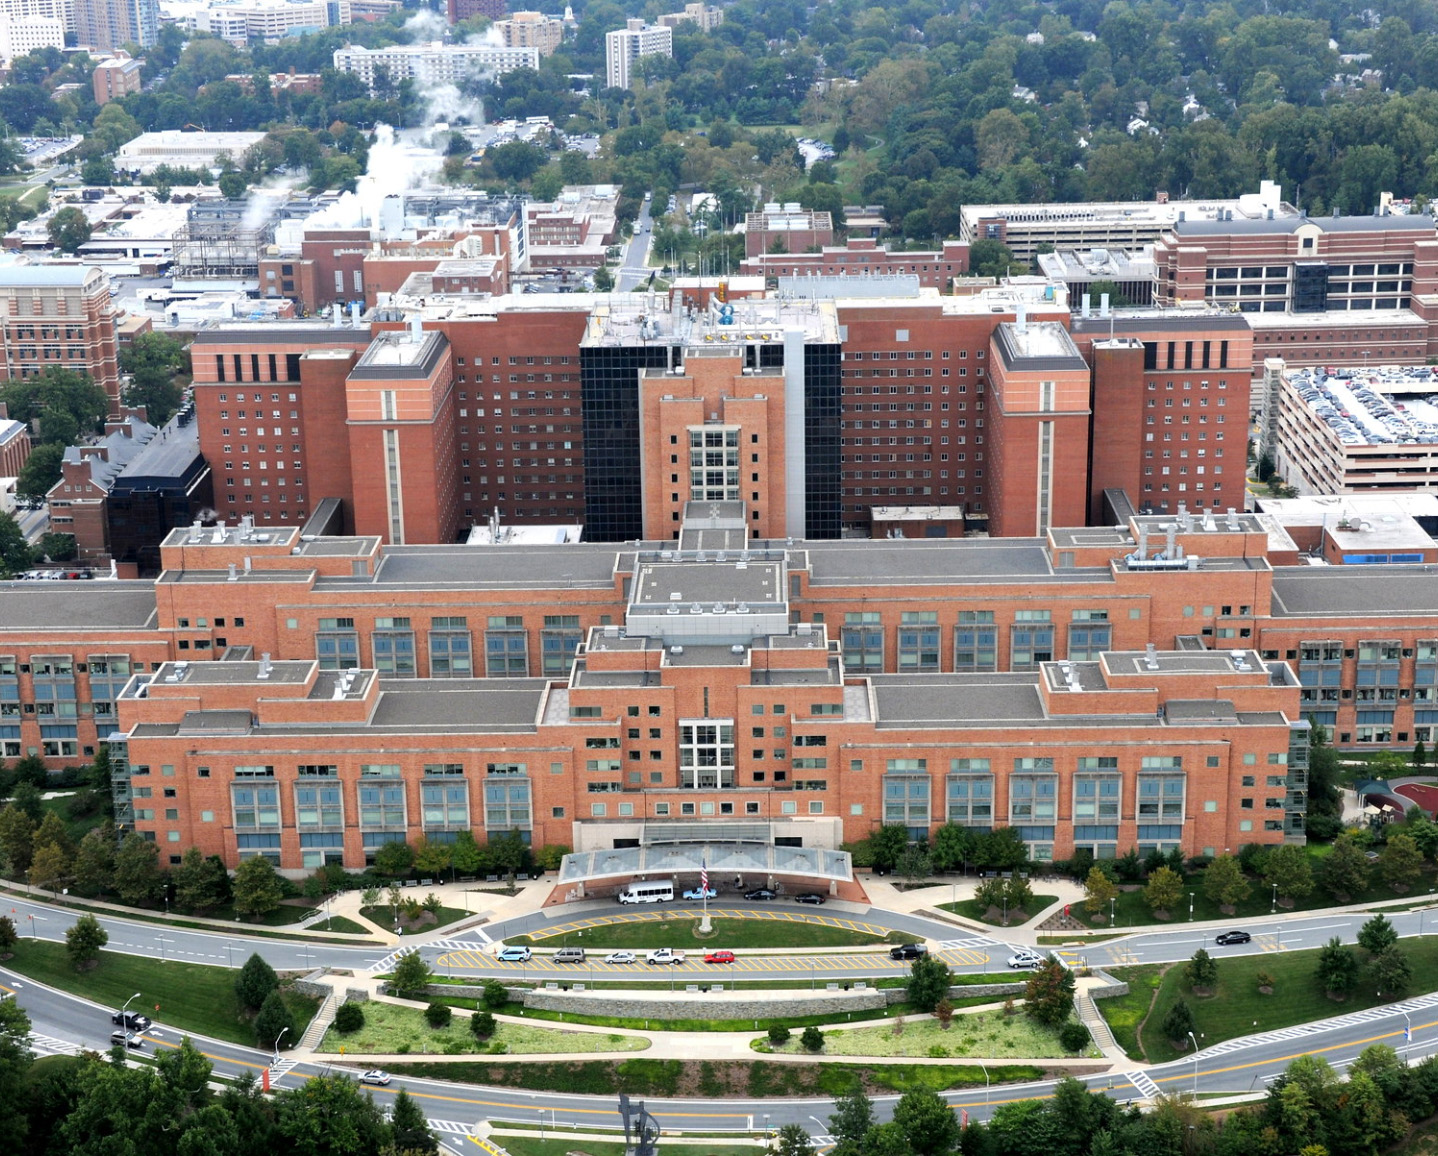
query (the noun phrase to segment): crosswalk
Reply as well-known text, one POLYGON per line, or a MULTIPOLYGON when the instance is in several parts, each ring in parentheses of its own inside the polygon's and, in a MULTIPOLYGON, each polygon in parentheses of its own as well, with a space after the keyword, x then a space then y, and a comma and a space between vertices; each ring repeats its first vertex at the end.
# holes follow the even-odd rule
MULTIPOLYGON (((417 948, 436 949, 445 952, 482 952, 482 944, 477 944, 471 940, 449 939, 439 939, 412 947, 402 946, 371 966, 371 971, 376 974, 392 970, 399 956, 417 948)), ((484 945, 490 943, 489 938, 476 930, 473 934, 482 936, 484 945)))
POLYGON ((476 1128, 475 1124, 432 1118, 428 1118, 428 1122, 431 1128, 440 1133, 456 1135, 468 1135, 476 1128))
POLYGON ((270 1082, 272 1087, 284 1076, 294 1069, 299 1061, 296 1059, 284 1058, 268 1067, 270 1082))
POLYGON ((46 1035, 32 1033, 30 1037, 30 1045, 32 1050, 38 1053, 46 1055, 78 1055, 83 1050, 81 1046, 70 1042, 46 1035))
POLYGON ((999 945, 996 941, 987 937, 974 937, 972 938, 946 940, 939 943, 940 950, 954 950, 968 948, 981 948, 988 949, 999 945))
POLYGON ((1143 1072, 1129 1072, 1127 1078, 1142 1095, 1143 1099, 1155 1099, 1161 1095, 1161 1090, 1155 1082, 1143 1072))

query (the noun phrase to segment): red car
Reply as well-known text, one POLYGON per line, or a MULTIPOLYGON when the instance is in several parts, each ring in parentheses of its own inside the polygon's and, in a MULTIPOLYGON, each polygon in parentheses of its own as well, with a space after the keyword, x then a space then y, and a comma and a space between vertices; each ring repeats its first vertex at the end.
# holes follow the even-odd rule
POLYGON ((735 955, 732 951, 726 950, 720 950, 707 953, 704 958, 705 964, 731 964, 735 962, 735 955))

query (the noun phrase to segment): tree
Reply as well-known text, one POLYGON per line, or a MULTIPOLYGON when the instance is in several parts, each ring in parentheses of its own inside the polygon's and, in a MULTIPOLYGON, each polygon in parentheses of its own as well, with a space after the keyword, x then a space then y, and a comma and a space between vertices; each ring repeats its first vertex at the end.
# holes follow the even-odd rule
POLYGON ((79 917, 66 932, 66 949, 77 971, 93 966, 98 960, 100 951, 108 942, 108 934, 100 925, 94 916, 87 913, 79 917))
POLYGON ((1319 883, 1328 894, 1341 903, 1345 903, 1368 888, 1370 865, 1363 850, 1358 845, 1351 835, 1345 834, 1336 839, 1329 854, 1320 863, 1318 871, 1319 883))
POLYGON ((973 833, 958 823, 946 823, 935 832, 930 842, 930 855, 933 868, 939 871, 950 871, 960 868, 971 858, 974 847, 973 833))
POLYGON ((947 997, 940 1000, 935 1006, 934 1015, 942 1030, 948 1030, 951 1024, 955 1008, 947 997))
POLYGON ((362 1029, 365 1024, 365 1016, 361 1005, 356 1002, 344 1002, 336 1011, 334 1022, 335 1029, 342 1033, 349 1034, 362 1029))
POLYGON ((779 1131, 774 1143, 768 1150, 776 1156, 812 1156, 814 1149, 812 1140, 802 1124, 786 1124, 779 1131))
MULTIPOLYGON (((36 558, 36 552, 29 544, 13 514, 0 512, 0 577, 9 578, 28 570, 36 558)), ((20 488, 26 477, 25 471, 38 453, 48 447, 38 447, 31 454, 17 481, 17 491, 27 496, 44 497, 44 490, 38 496, 20 488)))
POLYGON ((71 856, 60 846, 52 842, 39 845, 34 853, 28 873, 28 880, 31 886, 52 891, 56 891, 61 881, 69 878, 71 874, 71 856))
POLYGON ((1391 922, 1381 912, 1373 916, 1362 925, 1357 937, 1357 942, 1371 957, 1398 943, 1398 935, 1391 922))
POLYGON ((50 217, 47 229, 51 244, 63 253, 74 254, 91 238, 92 230, 87 217, 81 209, 71 206, 59 210, 50 217))
POLYGON ((1181 876, 1166 865, 1152 872, 1144 890, 1145 900, 1155 914, 1169 911, 1180 901, 1183 890, 1183 881, 1181 876))
POLYGON ((1076 1054, 1082 1052, 1090 1041, 1090 1033, 1088 1028, 1083 1024, 1075 1020, 1069 1020, 1062 1025, 1059 1035, 1060 1046, 1067 1052, 1076 1054))
POLYGON ((38 546, 38 553, 53 562, 73 560, 77 553, 77 542, 74 534, 62 532, 47 532, 42 534, 38 546))
POLYGON ((436 1029, 447 1027, 452 1019, 452 1010, 448 1005, 437 1002, 430 1002, 425 1009, 425 1019, 431 1028, 436 1029))
POLYGON ((807 1051, 814 1053, 822 1049, 824 1041, 823 1033, 816 1027, 811 1025, 804 1028, 800 1038, 801 1046, 807 1051))
POLYGON ((414 864, 414 850, 405 841, 393 840, 382 845, 375 853, 375 868, 378 873, 390 877, 401 877, 407 875, 414 864))
POLYGON ((895 824, 881 826, 869 839, 874 869, 882 874, 893 871, 896 867, 903 852, 909 844, 909 833, 906 827, 895 824))
POLYGON ((1264 878, 1276 887, 1279 900, 1284 906, 1292 906, 1294 900, 1305 897, 1313 890, 1314 882, 1307 851, 1303 846, 1285 844, 1271 849, 1264 861, 1262 871, 1264 878))
POLYGON ((911 1152, 921 1156, 934 1156, 939 1153, 948 1153, 956 1147, 959 1137, 959 1123, 955 1112, 934 1092, 927 1088, 904 1093, 895 1107, 893 1122, 902 1132, 911 1152))
POLYGON ((477 1040, 487 1040, 495 1033, 497 1025, 494 1015, 488 1011, 475 1011, 470 1017, 470 1030, 477 1040))
MULTIPOLYGON (((27 1151, 25 1143, 27 1127, 26 1109, 33 1101, 35 1094, 32 1064, 35 1058, 30 1049, 31 1021, 14 998, 0 1001, 0 1136, 7 1137, 7 1148, 14 1152, 27 1151)), ((37 1153, 41 1149, 29 1148, 37 1153)), ((55 1151, 64 1150, 56 1146, 55 1151)))
POLYGON ((898 873, 910 887, 916 887, 928 877, 931 871, 931 860, 928 851, 917 844, 909 844, 901 852, 896 866, 898 873))
POLYGON ((13 953, 14 948, 18 942, 18 935, 15 923, 9 916, 0 916, 0 958, 6 958, 13 953))
POLYGON ((144 405, 149 422, 158 426, 165 424, 180 406, 183 392, 176 380, 177 375, 189 373, 190 358, 180 342, 168 334, 153 332, 139 335, 120 351, 119 366, 122 372, 131 375, 132 381, 125 394, 125 401, 131 405, 144 405))
POLYGON ((116 854, 113 881, 115 891, 124 903, 135 905, 152 900, 159 892, 162 883, 158 863, 158 852, 155 844, 143 838, 136 832, 131 832, 125 838, 116 854))
POLYGON ((406 998, 417 998, 424 995, 433 978, 431 970, 418 951, 410 950, 400 955, 396 961, 391 980, 391 984, 396 995, 406 998))
POLYGON ((1011 250, 1000 241, 988 238, 980 238, 971 243, 969 257, 969 270, 972 275, 980 277, 1004 277, 1015 267, 1022 269, 1022 263, 1016 264, 1011 250))
POLYGON ((1415 839, 1410 834, 1396 833, 1389 836, 1387 843, 1380 855, 1377 866, 1380 875, 1389 887, 1396 892, 1405 892, 1422 876, 1423 857, 1415 839))
POLYGON ((495 868, 512 879, 515 874, 526 869, 529 862, 529 851, 517 829, 512 829, 496 835, 491 835, 487 843, 487 849, 495 868))
POLYGON ((236 995, 242 1007, 255 1012, 262 1007, 269 996, 279 989, 279 980, 272 966, 258 953, 252 953, 237 975, 235 981, 236 995))
POLYGON ((932 1012, 940 1000, 947 996, 951 982, 950 967, 937 957, 926 954, 914 959, 911 964, 911 974, 907 986, 907 1001, 922 1012, 932 1012))
POLYGON ((1412 969, 1406 953, 1396 944, 1384 948, 1370 960, 1369 967, 1376 990, 1398 998, 1406 996, 1412 983, 1412 969))
POLYGON ((836 1142, 834 1152, 842 1156, 858 1156, 863 1139, 875 1122, 873 1103, 864 1091, 862 1082, 855 1078, 849 1091, 833 1100, 834 1111, 829 1117, 830 1133, 836 1142))
POLYGON ((496 1010, 504 1007, 509 1001, 509 993, 501 981, 493 979, 488 979, 483 982, 482 989, 481 1002, 486 1009, 496 1010))
POLYGON ((1191 1010, 1184 999, 1179 998, 1166 1013, 1161 1024, 1161 1029, 1168 1040, 1176 1047, 1182 1048, 1187 1046, 1189 1033, 1193 1031, 1195 1026, 1191 1010))
POLYGON ((218 871, 214 862, 204 857, 197 847, 190 847, 185 851, 180 864, 170 873, 175 892, 175 903, 184 909, 203 912, 218 906, 223 900, 223 887, 221 882, 225 874, 222 865, 218 871))
POLYGON ((107 185, 113 182, 115 178, 115 172, 113 164, 109 158, 102 156, 93 156, 85 161, 81 170, 81 180, 88 185, 107 185))
POLYGON ((1202 946, 1191 958, 1184 971, 1185 980, 1195 992, 1203 990, 1211 993, 1216 987, 1218 976, 1218 968, 1216 962, 1202 946))
POLYGON ((108 411, 109 400, 104 391, 88 375, 56 366, 52 366, 33 376, 13 379, 0 387, 0 400, 6 402, 11 418, 33 425, 38 424, 39 443, 46 444, 72 445, 81 437, 96 430, 108 411))
POLYGON ((1091 917, 1101 915, 1117 894, 1117 886, 1100 865, 1095 864, 1090 870, 1085 881, 1085 907, 1091 917))
POLYGON ((7 877, 14 879, 21 879, 29 869, 33 853, 33 839, 35 824, 28 813, 13 802, 0 809, 0 862, 7 877))
POLYGON ((433 1153, 438 1151, 438 1141, 431 1129, 422 1110, 405 1089, 401 1089, 396 1096, 391 1112, 390 1123, 392 1134, 391 1143, 396 1151, 406 1153, 433 1153))
POLYGON ((457 874, 463 876, 473 876, 478 872, 482 862, 481 850, 475 841, 472 832, 466 829, 458 832, 454 843, 450 845, 451 865, 457 874))
POLYGON ((1075 980, 1071 971, 1055 960, 1049 959, 1031 974, 1026 984, 1024 1011, 1030 1018, 1055 1029, 1071 1016, 1074 1005, 1075 980))
POLYGON ((1358 961, 1352 952, 1344 946, 1338 938, 1334 937, 1320 951, 1316 974, 1322 989, 1332 998, 1344 999, 1356 985, 1358 977, 1358 961))
POLYGON ((270 860, 262 855, 256 855, 242 861, 235 872, 232 885, 234 897, 234 907, 237 914, 257 919, 278 907, 284 894, 283 885, 270 860))
POLYGON ((295 1046, 299 1042, 293 1017, 280 991, 276 989, 266 997, 254 1022, 257 1046, 279 1050, 295 1046))
POLYGON ((1426 765, 1428 754, 1424 741, 1420 739, 1416 743, 1411 757, 1413 767, 1415 771, 1421 773, 1426 765))
POLYGON ((413 865, 416 872, 422 875, 431 876, 440 875, 450 868, 452 862, 450 844, 432 840, 422 835, 414 847, 414 856, 413 865))
POLYGON ((789 1028, 781 1024, 772 1024, 767 1030, 767 1035, 770 1045, 774 1047, 781 1047, 788 1043, 791 1037, 791 1032, 789 1028))
POLYGON ((353 1079, 343 1075, 313 1077, 298 1087, 281 1091, 274 1098, 275 1127, 280 1140, 270 1151, 282 1151, 291 1156, 339 1156, 343 1154, 380 1153, 390 1141, 392 1133, 379 1106, 353 1079))
POLYGON ((98 893, 112 881, 115 850, 115 831, 113 824, 107 823, 87 832, 81 840, 75 856, 74 867, 75 881, 78 888, 90 893, 98 893))
POLYGON ((1232 914, 1238 904, 1248 897, 1251 891, 1250 885, 1244 876, 1236 858, 1229 853, 1216 858, 1205 870, 1202 883, 1205 896, 1211 901, 1217 903, 1226 914, 1232 914))

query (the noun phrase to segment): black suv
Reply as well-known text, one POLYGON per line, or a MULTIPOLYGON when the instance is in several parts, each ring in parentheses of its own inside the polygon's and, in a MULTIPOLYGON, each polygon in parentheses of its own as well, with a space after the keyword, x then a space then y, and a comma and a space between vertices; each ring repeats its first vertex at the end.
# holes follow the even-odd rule
POLYGON ((111 1017, 112 1023, 118 1025, 135 1032, 143 1032, 149 1030, 153 1022, 149 1017, 137 1012, 127 1012, 114 1012, 111 1017))
POLYGON ((893 960, 911 960, 923 957, 927 954, 927 949, 923 944, 909 943, 896 946, 890 950, 889 957, 893 960))
POLYGON ((744 894, 744 898, 749 901, 767 901, 776 899, 776 892, 766 888, 750 890, 744 894))

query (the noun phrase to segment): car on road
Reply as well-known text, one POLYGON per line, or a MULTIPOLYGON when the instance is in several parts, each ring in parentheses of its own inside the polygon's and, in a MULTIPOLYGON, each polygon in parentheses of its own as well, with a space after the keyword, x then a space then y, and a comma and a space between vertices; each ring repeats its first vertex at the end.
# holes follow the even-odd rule
POLYGON ((1012 969, 1035 969, 1043 966, 1045 962, 1044 957, 1037 952, 1022 950, 1010 956, 1007 961, 1007 966, 1012 969))
POLYGON ((731 964, 735 962, 735 956, 734 952, 727 950, 717 950, 706 953, 703 960, 707 964, 731 964))
POLYGON ((717 898, 717 890, 713 888, 704 889, 700 888, 694 888, 689 890, 684 891, 682 897, 685 900, 696 900, 713 899, 717 898))
POLYGON ((819 893, 803 893, 793 896, 793 902, 801 904, 822 905, 826 902, 826 897, 819 893))
POLYGON ((384 1086, 389 1085, 392 1077, 385 1071, 378 1069, 364 1071, 358 1079, 361 1084, 384 1086))
POLYGON ((608 964, 632 964, 636 962, 636 956, 634 952, 625 950, 626 951, 615 951, 606 956, 604 962, 608 964))
POLYGON ((583 948, 577 947, 563 947, 553 955, 553 962, 557 964, 566 963, 583 963, 586 959, 586 954, 583 948))
POLYGON ((152 1026, 152 1020, 140 1012, 114 1012, 111 1017, 112 1023, 136 1032, 145 1032, 152 1026))
POLYGON ((497 957, 500 961, 509 962, 521 962, 528 961, 531 957, 531 949, 523 946, 508 946, 500 950, 497 957))
POLYGON ((776 892, 770 889, 764 888, 749 891, 744 893, 745 900, 752 901, 769 901, 776 899, 776 892))
POLYGON ((889 956, 891 960, 913 960, 927 955, 927 949, 924 945, 915 943, 906 943, 890 949, 889 956))
POLYGON ((646 954, 646 965, 681 965, 685 963, 686 957, 684 952, 670 948, 654 949, 646 954))
POLYGON ((142 1049, 145 1045, 143 1040, 138 1034, 121 1029, 111 1033, 111 1046, 121 1046, 131 1049, 142 1049))
POLYGON ((1252 935, 1245 931, 1230 931, 1219 934, 1215 939, 1216 944, 1222 946, 1244 944, 1251 942, 1252 935))

